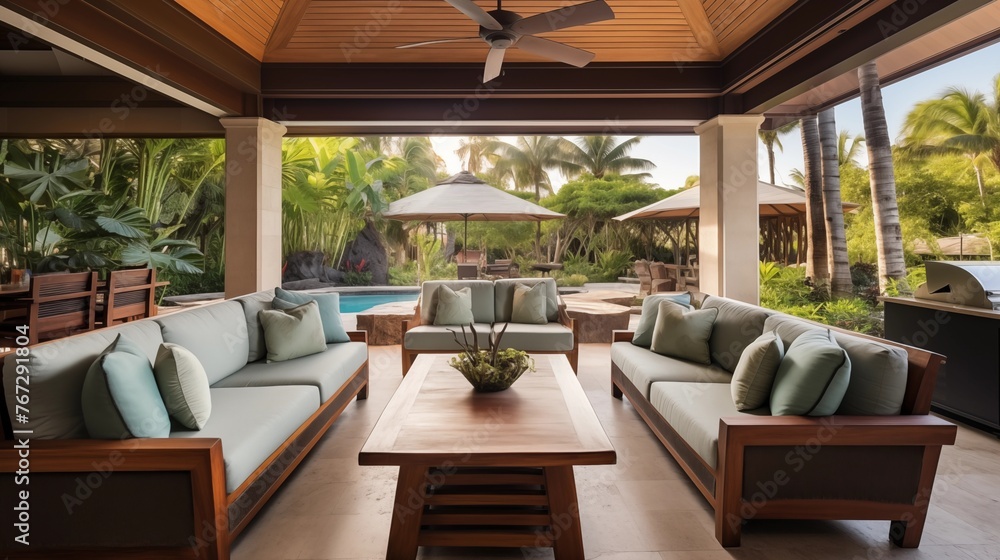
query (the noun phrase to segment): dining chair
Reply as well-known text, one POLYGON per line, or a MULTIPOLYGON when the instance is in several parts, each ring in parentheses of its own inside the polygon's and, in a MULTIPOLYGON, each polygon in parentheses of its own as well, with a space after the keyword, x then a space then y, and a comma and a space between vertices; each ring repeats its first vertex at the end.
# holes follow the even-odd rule
POLYGON ((651 285, 652 281, 649 264, 646 260, 637 260, 634 264, 634 268, 636 275, 640 282, 639 297, 648 296, 651 292, 651 285))
POLYGON ((118 323, 155 316, 157 312, 155 291, 156 285, 156 270, 152 268, 138 268, 132 269, 115 270, 110 273, 105 292, 105 301, 98 314, 98 323, 102 326, 111 326, 118 323))
POLYGON ((674 291, 676 288, 676 281, 670 277, 667 266, 664 263, 658 262, 649 263, 650 277, 651 275, 650 286, 651 293, 674 291))
POLYGON ((29 344, 33 345, 41 341, 67 336, 76 332, 88 331, 94 329, 98 281, 96 272, 38 274, 32 277, 29 291, 25 296, 9 302, 5 305, 8 316, 0 325, 0 346, 4 346, 17 339, 20 334, 18 327, 28 326, 29 344), (24 311, 19 315, 11 316, 10 311, 24 311))

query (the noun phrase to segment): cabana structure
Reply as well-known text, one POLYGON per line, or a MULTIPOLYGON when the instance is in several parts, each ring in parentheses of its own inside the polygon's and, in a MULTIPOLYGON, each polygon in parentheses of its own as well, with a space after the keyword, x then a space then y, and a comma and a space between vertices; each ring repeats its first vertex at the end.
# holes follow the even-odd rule
MULTIPOLYGON (((883 82, 890 83, 995 41, 1000 34, 1000 5, 987 0, 891 1, 750 0, 706 3, 690 1, 610 0, 615 20, 549 34, 595 53, 595 60, 583 69, 544 61, 521 49, 509 52, 501 77, 482 84, 484 49, 442 45, 400 50, 398 44, 454 36, 454 29, 476 31, 465 16, 443 2, 356 3, 324 0, 62 0, 1 0, 0 21, 6 38, 0 47, 0 69, 5 86, 0 93, 0 135, 7 137, 225 137, 228 143, 226 233, 226 295, 233 296, 277 285, 280 280, 280 149, 283 135, 332 135, 553 133, 698 134, 701 145, 701 221, 699 247, 703 290, 755 303, 758 287, 745 279, 756 269, 758 216, 742 210, 756 205, 757 132, 857 96, 857 67, 877 59, 883 82)), ((504 9, 533 15, 539 8, 531 2, 510 0, 504 9)))

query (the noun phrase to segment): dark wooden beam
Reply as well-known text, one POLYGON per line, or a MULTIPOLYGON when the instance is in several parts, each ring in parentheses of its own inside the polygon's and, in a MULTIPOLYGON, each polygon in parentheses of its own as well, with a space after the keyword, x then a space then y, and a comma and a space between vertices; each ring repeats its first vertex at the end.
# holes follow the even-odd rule
MULTIPOLYGON (((766 112, 783 102, 831 80, 914 40, 927 33, 988 3, 991 0, 958 0, 944 1, 898 0, 890 3, 859 21, 854 21, 848 26, 837 25, 834 16, 828 13, 822 19, 826 21, 824 35, 813 40, 821 45, 811 48, 797 47, 800 52, 787 52, 781 62, 780 70, 773 71, 764 79, 738 92, 741 110, 747 112, 766 112)), ((741 59, 726 60, 726 77, 731 82, 741 75, 734 62, 741 59)), ((771 34, 783 28, 779 26, 764 31, 771 34)), ((819 108, 824 100, 818 96, 815 105, 819 108)), ((841 2, 830 2, 828 7, 832 8, 841 2)))
POLYGON ((218 118, 198 110, 186 107, 167 108, 139 106, 128 110, 105 107, 13 108, 0 108, 0 137, 9 138, 82 138, 153 137, 175 138, 186 137, 224 137, 224 131, 218 118))
POLYGON ((510 64, 500 78, 486 84, 481 82, 482 64, 283 64, 265 63, 262 68, 261 89, 264 97, 358 97, 381 96, 405 99, 424 96, 447 97, 464 97, 472 95, 483 97, 626 97, 631 98, 654 97, 712 97, 720 94, 720 69, 717 63, 611 64, 593 64, 580 68, 549 64, 510 64))
POLYGON ((21 76, 4 76, 4 87, 0 89, 0 107, 103 107, 123 111, 140 107, 180 107, 183 106, 171 98, 141 85, 113 76, 77 76, 55 77, 21 76))
POLYGON ((6 8, 25 19, 19 22, 9 22, 29 35, 38 35, 46 41, 41 29, 56 33, 59 40, 65 39, 93 50, 129 68, 139 75, 148 77, 150 89, 159 89, 160 84, 174 88, 218 109, 217 114, 242 115, 245 111, 246 94, 256 94, 259 89, 259 63, 174 3, 158 1, 128 2, 109 0, 78 0, 44 3, 33 0, 0 0, 0 7, 6 8))
POLYGON ((280 10, 276 21, 265 47, 265 55, 275 50, 281 49, 285 48, 297 29, 305 13, 312 0, 285 0, 280 10))

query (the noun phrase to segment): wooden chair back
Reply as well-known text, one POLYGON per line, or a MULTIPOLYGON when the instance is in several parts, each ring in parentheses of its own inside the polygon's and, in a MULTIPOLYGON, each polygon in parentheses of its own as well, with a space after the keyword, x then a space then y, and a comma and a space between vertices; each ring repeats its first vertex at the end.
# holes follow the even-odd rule
POLYGON ((457 264, 457 276, 458 280, 475 279, 479 278, 479 269, 477 264, 468 264, 457 264))
POLYGON ((48 339, 66 336, 75 332, 93 330, 95 323, 95 309, 98 283, 96 272, 84 272, 80 273, 63 273, 43 274, 32 276, 30 301, 27 306, 29 333, 32 344, 48 339))
POLYGON ((121 322, 155 316, 156 312, 155 298, 156 272, 153 268, 116 270, 110 273, 108 281, 105 301, 100 321, 105 326, 110 326, 121 322))
POLYGON ((651 287, 652 280, 649 263, 645 260, 637 260, 634 264, 634 269, 637 277, 640 281, 640 296, 650 295, 651 287))

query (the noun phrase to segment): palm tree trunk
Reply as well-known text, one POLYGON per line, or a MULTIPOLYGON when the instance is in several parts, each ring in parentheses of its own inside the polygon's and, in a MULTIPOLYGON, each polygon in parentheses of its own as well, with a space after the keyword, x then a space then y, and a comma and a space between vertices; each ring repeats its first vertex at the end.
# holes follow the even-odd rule
POLYGON ((982 170, 980 166, 974 162, 973 165, 977 181, 977 184, 983 207, 986 208, 987 206, 982 170))
POLYGON ((815 285, 822 288, 828 285, 830 275, 827 254, 827 239, 822 187, 822 172, 820 142, 816 115, 801 118, 806 192, 806 220, 808 243, 806 262, 806 276, 811 278, 815 285))
POLYGON ((768 157, 769 171, 770 184, 776 184, 775 173, 775 168, 776 166, 774 144, 773 140, 765 143, 765 145, 768 157))
POLYGON ((831 291, 833 296, 838 297, 850 296, 853 289, 848 256, 841 196, 838 145, 839 136, 836 127, 834 109, 830 108, 818 114, 818 123, 822 157, 822 189, 827 231, 829 268, 831 272, 831 291))
POLYGON ((904 280, 906 272, 899 213, 897 199, 891 145, 884 109, 877 68, 874 62, 870 62, 859 68, 859 76, 865 134, 869 157, 869 169, 878 258, 880 292, 885 293, 889 280, 904 280))

